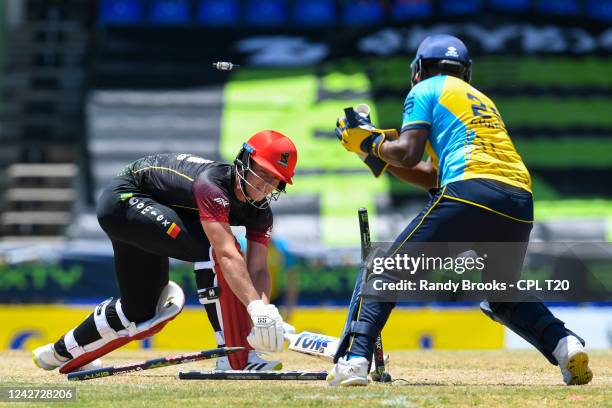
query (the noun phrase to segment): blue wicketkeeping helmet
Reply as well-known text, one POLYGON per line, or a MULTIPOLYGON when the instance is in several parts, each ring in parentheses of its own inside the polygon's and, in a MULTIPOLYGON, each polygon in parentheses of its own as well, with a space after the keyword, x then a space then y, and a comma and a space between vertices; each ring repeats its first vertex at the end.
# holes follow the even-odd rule
POLYGON ((417 76, 422 79, 423 61, 437 61, 438 67, 443 71, 452 72, 457 74, 464 80, 469 83, 471 79, 471 69, 472 61, 469 57, 468 49, 465 45, 459 38, 446 34, 438 34, 429 36, 423 40, 419 46, 415 57, 411 64, 411 80, 413 87, 417 81, 417 76))

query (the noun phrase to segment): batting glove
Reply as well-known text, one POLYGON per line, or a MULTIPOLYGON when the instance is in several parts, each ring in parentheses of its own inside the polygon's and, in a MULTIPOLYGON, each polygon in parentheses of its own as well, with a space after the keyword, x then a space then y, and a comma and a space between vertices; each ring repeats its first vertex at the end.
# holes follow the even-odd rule
POLYGON ((247 306, 247 310, 253 322, 253 326, 250 333, 247 337, 248 343, 255 349, 259 351, 276 352, 282 352, 284 345, 284 334, 283 321, 276 307, 271 304, 264 304, 262 300, 254 300, 247 306))

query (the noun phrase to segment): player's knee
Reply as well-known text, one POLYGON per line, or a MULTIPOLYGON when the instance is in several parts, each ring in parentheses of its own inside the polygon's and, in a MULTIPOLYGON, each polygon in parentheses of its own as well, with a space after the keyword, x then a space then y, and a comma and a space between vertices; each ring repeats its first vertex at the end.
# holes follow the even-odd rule
POLYGON ((122 297, 121 300, 122 312, 130 322, 139 323, 150 320, 158 314, 163 305, 162 303, 166 301, 167 296, 166 292, 169 286, 174 290, 181 291, 181 289, 174 283, 169 283, 155 293, 150 293, 142 294, 136 298, 132 297, 122 297))
POLYGON ((154 317, 156 313, 156 304, 149 304, 143 305, 141 304, 137 305, 133 305, 123 304, 123 311, 127 319, 132 322, 136 323, 140 323, 148 320, 154 317))

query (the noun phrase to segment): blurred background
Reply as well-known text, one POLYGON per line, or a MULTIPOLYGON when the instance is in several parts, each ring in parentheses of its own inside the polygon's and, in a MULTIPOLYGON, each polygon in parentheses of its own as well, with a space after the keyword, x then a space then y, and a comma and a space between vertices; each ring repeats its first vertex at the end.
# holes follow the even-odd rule
MULTIPOLYGON (((128 163, 147 154, 167 152, 193 153, 212 160, 233 161, 243 141, 260 129, 276 129, 290 136, 298 145, 299 159, 295 183, 274 206, 275 224, 271 258, 275 300, 296 328, 339 336, 359 263, 358 207, 368 207, 374 240, 393 240, 429 199, 425 192, 387 176, 375 180, 356 156, 346 154, 333 135, 335 121, 345 107, 367 102, 372 107, 374 123, 383 128, 401 127, 403 101, 410 89, 410 64, 419 43, 430 33, 449 33, 464 39, 474 59, 472 83, 495 100, 517 148, 532 173, 536 208, 535 241, 598 242, 609 250, 591 254, 588 260, 598 272, 597 282, 611 288, 612 182, 612 0, 1 0, 0 9, 0 285, 0 349, 29 349, 52 340, 79 322, 98 302, 116 293, 111 248, 94 215, 95 202, 103 186, 128 163), (241 66, 233 71, 217 71, 210 64, 227 60, 241 66)), ((472 349, 526 347, 526 343, 489 320, 472 304, 440 303, 402 306, 393 315, 383 335, 387 349, 427 348, 472 349)), ((215 343, 203 310, 198 306, 191 264, 172 261, 172 278, 184 288, 191 306, 159 335, 129 347, 186 349, 208 347, 215 343)), ((599 301, 554 303, 555 312, 596 349, 612 345, 612 303, 605 297, 599 301)), ((525 269, 554 275, 573 272, 571 261, 559 272, 554 256, 547 267, 530 255, 525 269)))

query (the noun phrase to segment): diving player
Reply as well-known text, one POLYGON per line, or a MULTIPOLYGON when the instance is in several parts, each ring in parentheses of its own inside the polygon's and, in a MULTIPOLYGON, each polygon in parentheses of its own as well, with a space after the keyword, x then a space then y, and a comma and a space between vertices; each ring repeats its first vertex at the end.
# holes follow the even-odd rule
POLYGON ((269 302, 271 282, 267 264, 267 254, 273 218, 269 204, 285 191, 286 184, 291 184, 297 160, 297 148, 287 136, 272 130, 257 132, 244 144, 233 165, 215 162, 188 154, 159 154, 140 159, 130 164, 103 192, 97 206, 97 218, 113 244, 116 277, 120 295, 103 301, 82 323, 59 338, 57 342, 33 350, 34 363, 42 369, 51 370, 59 367, 62 373, 99 366, 99 357, 133 340, 148 337, 158 332, 183 309, 184 295, 180 287, 169 279, 169 257, 194 263, 200 301, 205 305, 219 346, 244 346, 248 350, 217 360, 217 369, 281 369, 280 361, 264 361, 254 350, 278 352, 283 350, 285 326, 277 308, 269 302), (230 227, 236 225, 246 226, 246 260, 242 255, 230 227))
MULTIPOLYGON (((406 245, 416 242, 502 242, 519 244, 508 244, 507 267, 515 276, 505 276, 511 278, 519 276, 533 222, 533 206, 530 175, 511 141, 499 111, 491 99, 470 85, 472 62, 462 41, 450 35, 432 35, 421 42, 411 66, 412 88, 404 102, 403 121, 399 139, 395 130, 379 130, 368 124, 358 127, 350 127, 345 119, 339 120, 336 132, 346 150, 373 155, 389 163, 389 169, 396 177, 432 190, 432 198, 423 210, 404 230, 395 241, 392 250, 396 252, 406 245), (425 162, 421 161, 425 150, 430 159, 425 162)), ((552 364, 560 366, 564 382, 569 385, 588 383, 593 378, 583 340, 564 326, 538 298, 526 295, 521 298, 517 294, 516 301, 482 301, 481 310, 492 319, 505 325, 536 347, 552 364)), ((328 380, 331 385, 366 385, 375 339, 383 328, 395 304, 362 298, 356 323, 351 325, 342 339, 336 355, 336 364, 329 373, 328 380)))

